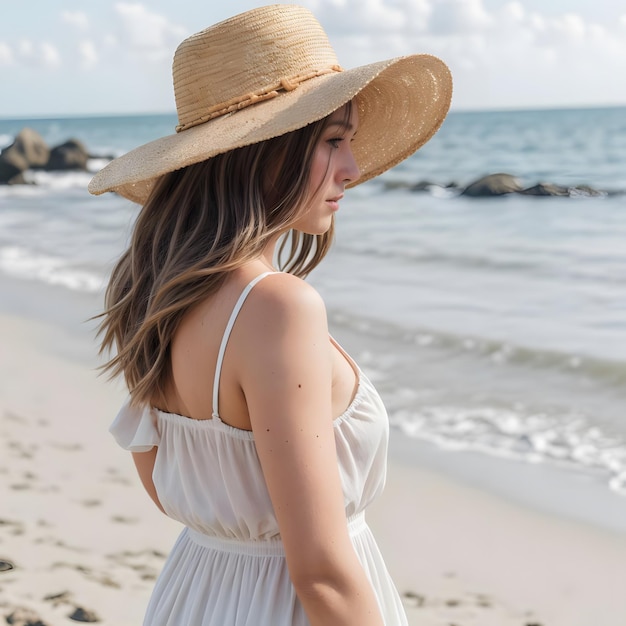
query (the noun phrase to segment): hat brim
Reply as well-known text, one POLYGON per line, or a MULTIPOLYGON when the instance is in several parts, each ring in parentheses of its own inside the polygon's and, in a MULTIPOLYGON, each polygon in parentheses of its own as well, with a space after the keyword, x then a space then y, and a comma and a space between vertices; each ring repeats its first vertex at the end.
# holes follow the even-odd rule
POLYGON ((349 186, 354 186, 378 175, 405 159, 431 138, 441 125, 449 109, 452 93, 452 80, 448 68, 441 60, 429 55, 413 55, 383 61, 317 77, 302 83, 294 90, 169 136, 147 143, 112 161, 92 178, 88 188, 93 195, 113 191, 141 205, 146 201, 156 180, 165 174, 199 162, 227 151, 270 139, 298 129, 325 117, 357 96, 359 127, 352 144, 353 152, 362 175, 349 186))

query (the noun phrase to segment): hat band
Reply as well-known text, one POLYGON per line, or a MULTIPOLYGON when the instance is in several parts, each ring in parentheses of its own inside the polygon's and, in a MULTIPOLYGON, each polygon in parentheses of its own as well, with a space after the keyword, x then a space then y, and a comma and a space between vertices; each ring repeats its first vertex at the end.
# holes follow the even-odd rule
POLYGON ((314 70, 308 73, 286 78, 281 78, 278 83, 270 86, 256 93, 250 93, 210 107, 203 115, 196 119, 188 122, 182 123, 176 126, 177 133, 189 128, 202 124, 213 119, 275 97, 281 93, 291 91, 297 88, 299 84, 310 79, 335 72, 341 72, 342 68, 338 65, 333 65, 328 68, 319 70, 314 70))

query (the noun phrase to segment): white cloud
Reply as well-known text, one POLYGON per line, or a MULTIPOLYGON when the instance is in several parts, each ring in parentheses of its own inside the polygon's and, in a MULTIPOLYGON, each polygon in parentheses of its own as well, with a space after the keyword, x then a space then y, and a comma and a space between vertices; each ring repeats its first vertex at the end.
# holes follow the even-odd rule
POLYGON ((626 14, 619 15, 612 21, 600 22, 592 17, 570 12, 558 14, 526 9, 523 0, 510 0, 493 9, 485 0, 338 0, 308 0, 307 4, 325 26, 342 65, 349 67, 393 56, 427 51, 440 57, 450 65, 455 81, 455 105, 459 107, 552 106, 593 102, 626 103, 626 81, 607 81, 607 77, 626 75, 626 14))
POLYGON ((430 32, 441 35, 452 34, 459 34, 482 31, 493 23, 493 18, 486 10, 481 0, 437 0, 434 4, 429 26, 430 32))
POLYGON ((503 19, 513 22, 518 22, 524 19, 525 15, 525 11, 523 5, 519 2, 515 1, 507 4, 502 8, 501 13, 503 19))
POLYGON ((6 65, 12 65, 14 61, 13 52, 10 46, 4 42, 0 42, 0 66, 6 65))
POLYGON ((589 37, 593 40, 600 40, 605 38, 608 34, 605 28, 598 24, 590 24, 588 28, 589 37))
POLYGON ((159 60, 173 56, 174 49, 187 33, 186 29, 176 24, 172 23, 165 17, 151 12, 142 4, 118 3, 115 6, 115 11, 121 22, 122 30, 122 41, 141 56, 150 60, 159 60))
POLYGON ((58 49, 52 44, 48 42, 41 42, 37 44, 28 39, 23 39, 18 42, 17 49, 17 60, 24 64, 35 67, 54 68, 60 66, 61 62, 61 58, 58 49))
POLYGON ((21 39, 18 44, 18 52, 21 57, 26 60, 34 59, 35 55, 35 48, 33 42, 27 39, 21 39))
POLYGON ((579 15, 569 13, 571 14, 566 14, 554 21, 554 26, 556 31, 562 33, 565 38, 570 41, 583 41, 588 31, 587 30, 585 22, 579 15))
POLYGON ((42 65, 46 66, 51 68, 59 66, 61 62, 60 55, 56 47, 48 42, 42 42, 39 47, 40 53, 39 59, 40 59, 42 65))
POLYGON ((304 4, 312 10, 319 21, 327 26, 332 25, 332 33, 341 36, 369 36, 374 33, 381 35, 387 33, 422 32, 426 29, 429 16, 432 10, 430 0, 310 0, 304 4))
POLYGON ((64 22, 76 27, 78 30, 84 31, 89 28, 89 20, 87 16, 84 12, 78 11, 74 12, 70 11, 63 11, 61 14, 61 18, 64 22))
POLYGON ((95 46, 93 42, 89 40, 84 40, 79 43, 78 48, 81 61, 81 66, 85 69, 90 69, 98 63, 99 57, 95 46))
POLYGON ((536 13, 531 13, 528 19, 528 24, 533 30, 537 32, 541 32, 545 31, 546 27, 546 21, 544 17, 536 13))

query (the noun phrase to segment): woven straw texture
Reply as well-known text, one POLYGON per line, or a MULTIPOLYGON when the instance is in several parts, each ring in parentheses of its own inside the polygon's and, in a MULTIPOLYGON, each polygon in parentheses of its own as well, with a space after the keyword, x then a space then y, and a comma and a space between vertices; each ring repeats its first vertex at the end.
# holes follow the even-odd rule
POLYGON ((229 150, 272 138, 297 129, 325 117, 355 97, 359 113, 359 128, 352 145, 361 174, 355 185, 376 176, 406 158, 432 137, 447 114, 452 94, 452 80, 448 69, 442 61, 429 55, 415 55, 388 60, 342 71, 326 35, 318 22, 306 8, 290 5, 273 5, 249 11, 201 31, 182 42, 174 55, 173 80, 179 122, 176 133, 146 144, 111 162, 92 179, 88 190, 95 195, 113 190, 138 203, 144 203, 156 179, 166 173, 193 164, 229 150))

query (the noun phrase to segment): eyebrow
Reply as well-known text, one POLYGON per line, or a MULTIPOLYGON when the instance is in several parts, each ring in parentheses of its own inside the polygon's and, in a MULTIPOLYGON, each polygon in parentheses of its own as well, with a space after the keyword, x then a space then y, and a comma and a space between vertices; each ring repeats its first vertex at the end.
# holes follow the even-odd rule
POLYGON ((354 128, 352 124, 348 122, 349 123, 346 123, 342 121, 332 121, 328 123, 327 128, 333 127, 334 126, 339 127, 348 131, 352 131, 354 128))

